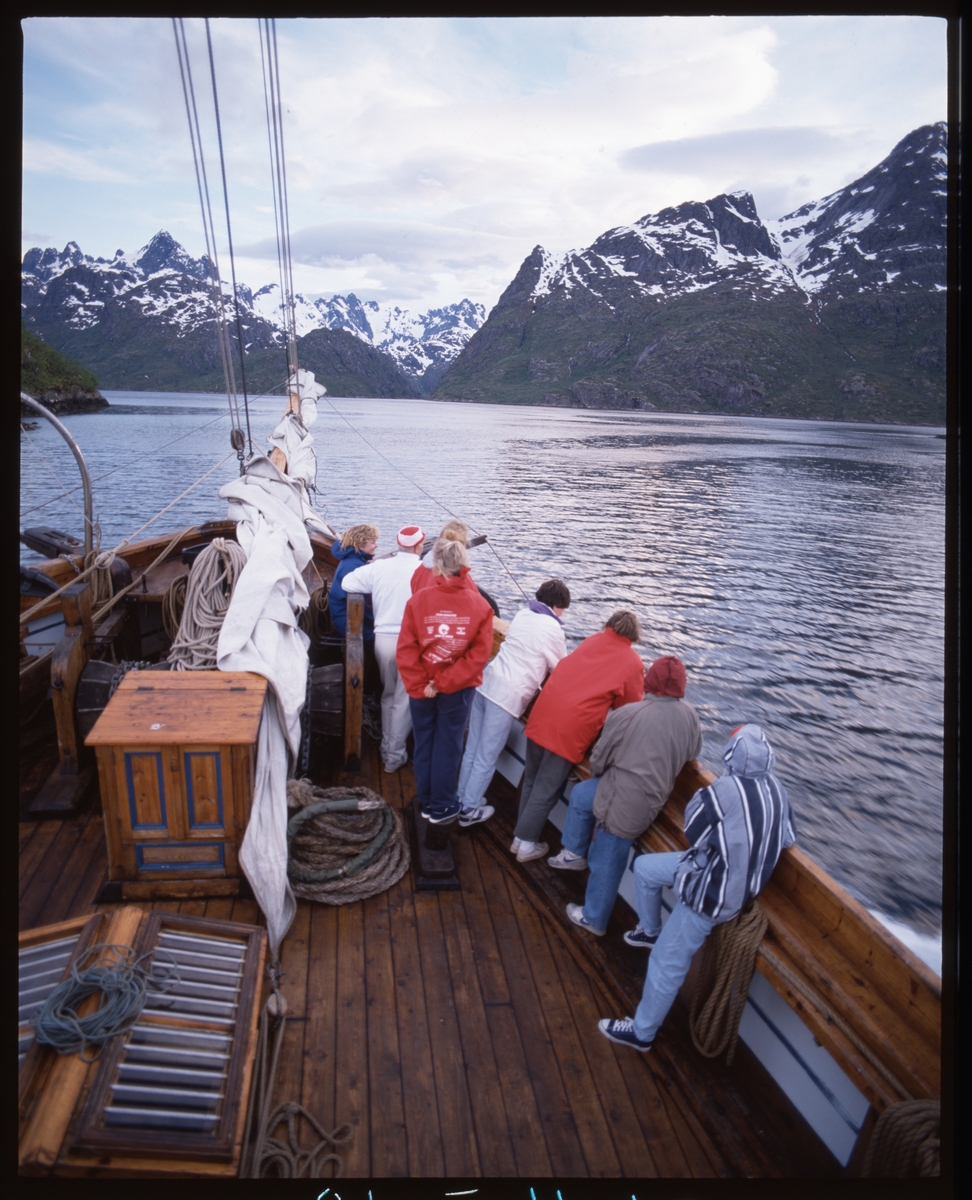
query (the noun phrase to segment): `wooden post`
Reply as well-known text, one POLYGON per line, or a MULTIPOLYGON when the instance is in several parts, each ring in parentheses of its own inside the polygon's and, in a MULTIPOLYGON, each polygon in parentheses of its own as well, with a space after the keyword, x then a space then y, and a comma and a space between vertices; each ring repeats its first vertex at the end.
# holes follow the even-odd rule
POLYGON ((66 628, 63 635, 52 651, 51 666, 51 687, 60 759, 59 765, 43 785, 29 807, 28 815, 33 818, 70 815, 79 802, 92 776, 91 768, 81 768, 81 743, 75 723, 75 699, 79 680, 90 658, 94 634, 91 609, 91 592, 87 581, 69 586, 62 594, 61 599, 66 628))
MULTIPOLYGON (((286 474, 288 462, 286 455, 279 447, 274 447, 268 456, 270 460, 282 473, 286 474)), ((284 413, 285 417, 290 412, 294 412, 299 415, 301 410, 300 403, 299 394, 291 392, 289 396, 289 401, 284 413)))
POLYGON ((346 625, 344 678, 345 684, 345 707, 344 740, 345 770, 356 771, 360 768, 363 697, 364 656, 363 647, 364 595, 350 592, 347 596, 347 621, 346 625))

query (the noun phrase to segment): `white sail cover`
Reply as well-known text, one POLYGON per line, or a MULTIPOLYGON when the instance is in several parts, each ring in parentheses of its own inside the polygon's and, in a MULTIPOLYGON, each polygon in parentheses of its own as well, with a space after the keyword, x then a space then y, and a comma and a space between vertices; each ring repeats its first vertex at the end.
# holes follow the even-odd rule
POLYGON ((269 685, 258 737, 253 802, 239 859, 265 917, 273 956, 293 920, 296 904, 287 876, 286 789, 290 761, 296 761, 300 742, 300 714, 305 698, 309 640, 297 624, 297 613, 308 606, 309 594, 301 574, 313 555, 307 526, 331 536, 332 532, 306 502, 301 483, 283 474, 264 456, 256 456, 248 462, 246 475, 220 488, 219 496, 229 502, 228 518, 238 521, 237 538, 247 557, 224 620, 217 647, 217 668, 226 671, 252 671, 267 678, 269 685))
POLYGON ((317 462, 309 429, 317 419, 317 402, 326 392, 326 387, 316 382, 313 372, 299 369, 288 381, 289 392, 298 396, 300 403, 300 413, 287 412, 268 438, 271 447, 279 448, 287 457, 287 473, 290 477, 303 480, 310 489, 316 486, 317 462))

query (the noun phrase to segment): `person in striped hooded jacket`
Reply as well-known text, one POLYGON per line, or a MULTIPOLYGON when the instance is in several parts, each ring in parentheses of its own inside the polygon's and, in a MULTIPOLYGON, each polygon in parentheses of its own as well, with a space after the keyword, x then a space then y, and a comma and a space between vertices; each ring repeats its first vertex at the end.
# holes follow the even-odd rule
POLYGON ((624 935, 627 943, 651 951, 642 998, 633 1018, 600 1020, 599 1030, 612 1041, 647 1052, 672 1004, 696 953, 716 925, 734 918, 766 884, 783 849, 793 844, 797 833, 784 786, 772 774, 776 756, 760 726, 746 723, 732 731, 722 755, 728 773, 695 794, 686 806, 683 826, 690 848, 683 852, 643 854, 633 862, 638 927, 624 935), (661 897, 663 887, 673 888, 679 898, 664 928, 661 923, 661 897))

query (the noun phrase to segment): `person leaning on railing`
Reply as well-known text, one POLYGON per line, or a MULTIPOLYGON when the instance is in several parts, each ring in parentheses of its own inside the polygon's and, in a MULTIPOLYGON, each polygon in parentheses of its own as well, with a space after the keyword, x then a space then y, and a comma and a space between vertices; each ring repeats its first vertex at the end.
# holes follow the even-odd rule
POLYGON ((607 621, 604 630, 589 637, 556 666, 536 700, 525 729, 527 748, 518 819, 510 849, 520 863, 546 856, 549 846, 538 840, 548 816, 556 803, 571 768, 582 761, 601 729, 609 711, 642 699, 644 692, 644 665, 632 645, 641 639, 637 615, 629 610, 617 610, 607 621))
POLYGON ((633 842, 649 827, 663 807, 684 764, 701 753, 703 739, 699 718, 693 706, 684 698, 687 679, 684 663, 672 655, 657 658, 645 675, 645 700, 609 713, 602 732, 589 758, 592 777, 573 787, 563 832, 563 851, 547 861, 551 867, 578 870, 590 867, 584 905, 567 904, 567 916, 577 925, 600 937, 604 935, 633 842))

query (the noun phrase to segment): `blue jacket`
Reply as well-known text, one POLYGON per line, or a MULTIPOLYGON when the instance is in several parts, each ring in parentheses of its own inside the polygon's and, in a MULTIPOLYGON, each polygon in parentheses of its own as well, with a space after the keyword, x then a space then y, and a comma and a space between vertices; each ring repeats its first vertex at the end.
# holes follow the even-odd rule
MULTIPOLYGON (((335 631, 342 637, 346 636, 347 606, 347 598, 341 582, 349 573, 371 561, 373 555, 365 554, 353 547, 342 549, 338 539, 331 546, 332 553, 339 561, 328 595, 328 605, 335 631)), ((374 639, 374 620, 372 603, 370 595, 365 597, 365 611, 363 627, 363 640, 369 641, 374 639)))

